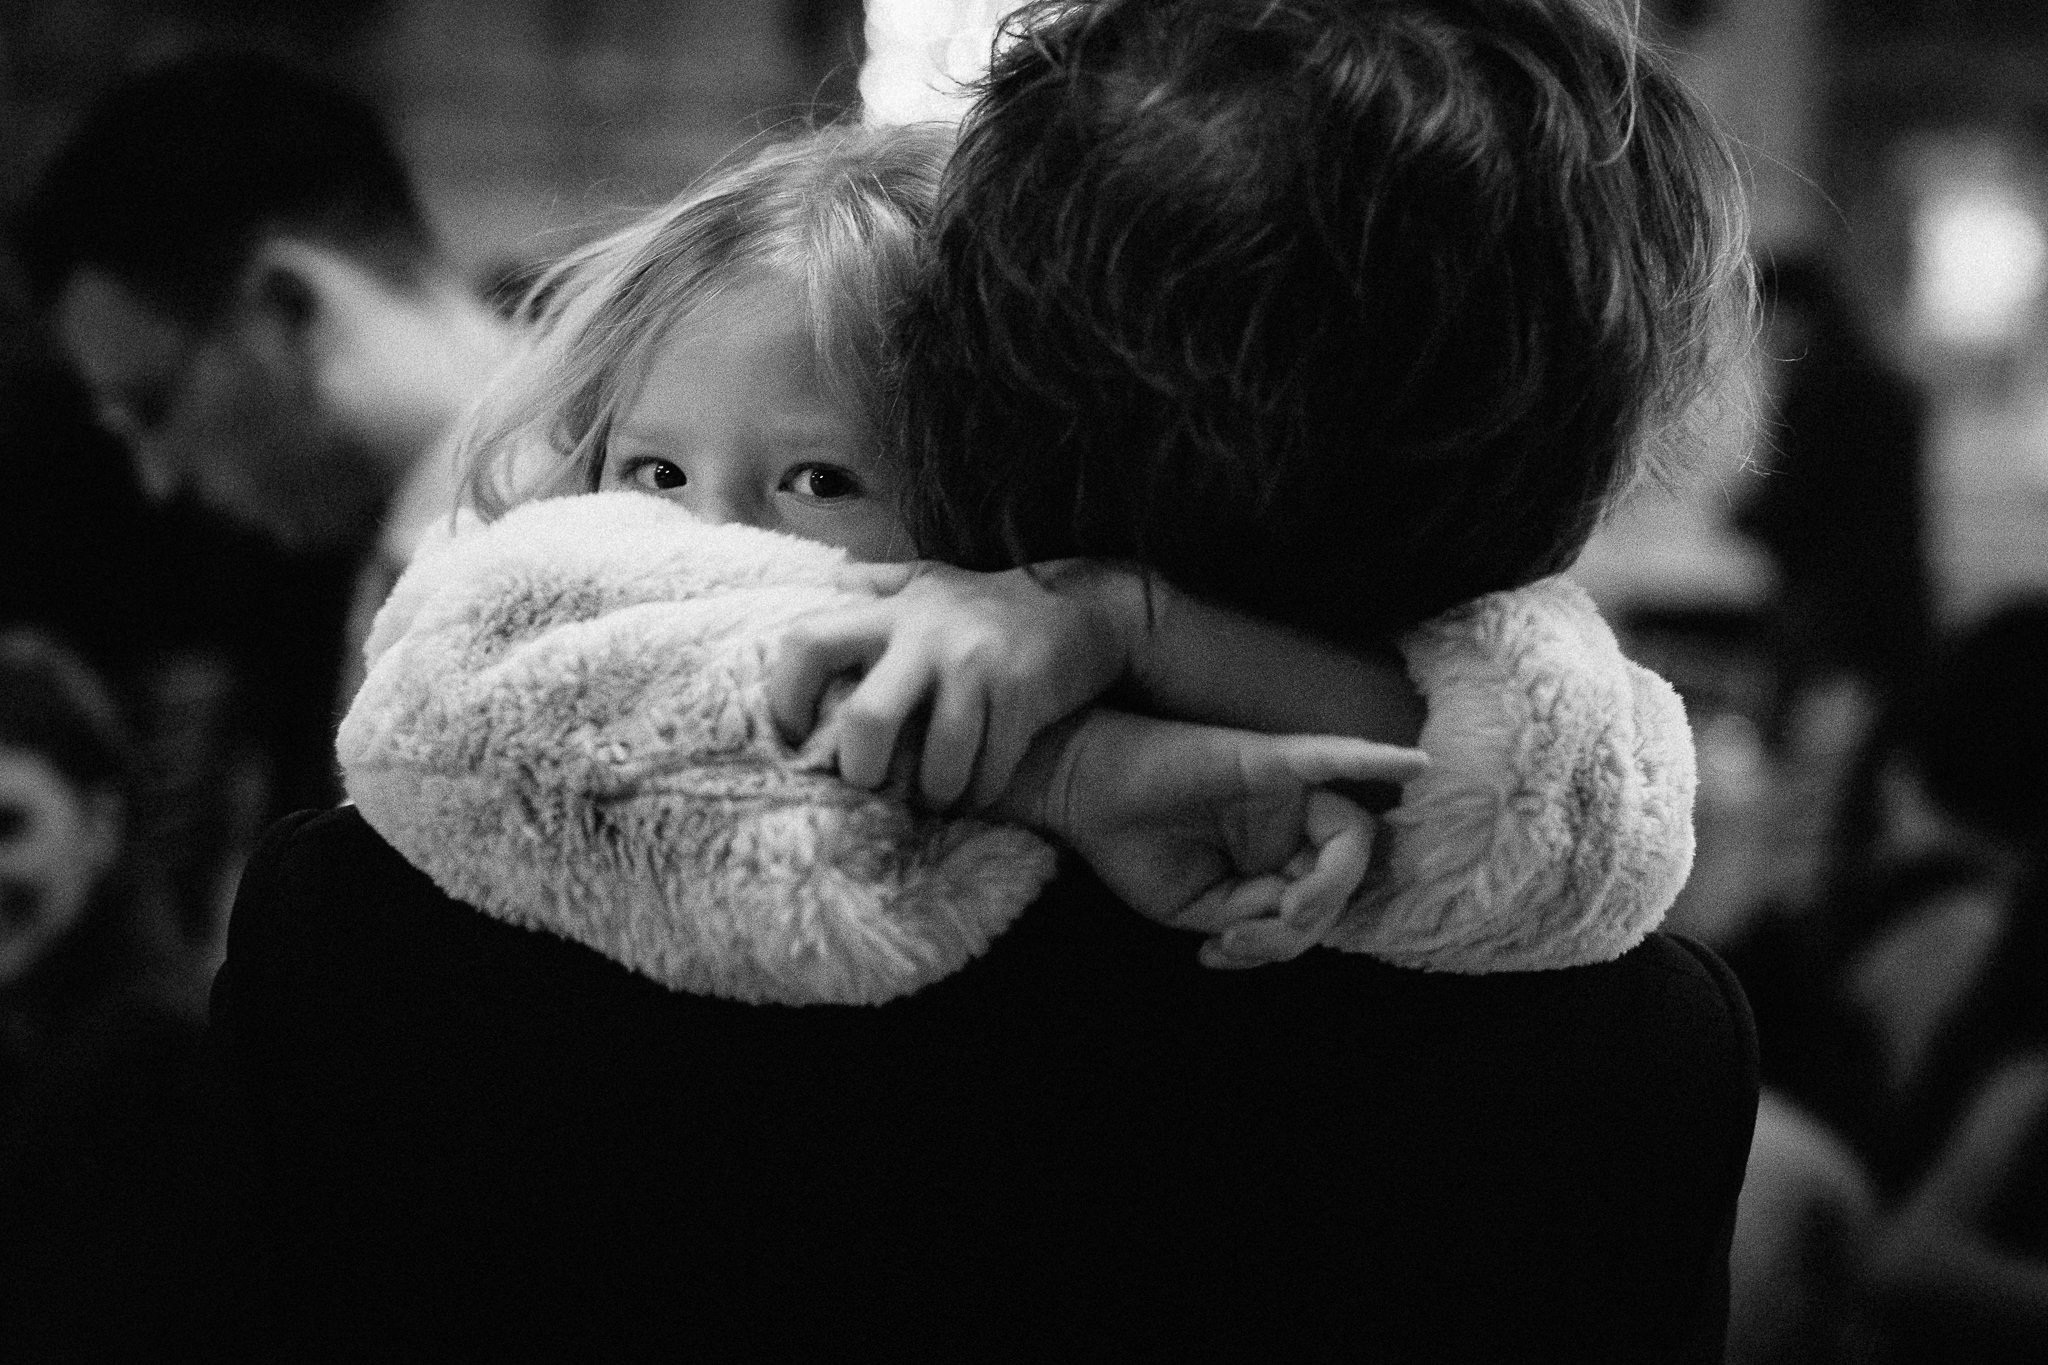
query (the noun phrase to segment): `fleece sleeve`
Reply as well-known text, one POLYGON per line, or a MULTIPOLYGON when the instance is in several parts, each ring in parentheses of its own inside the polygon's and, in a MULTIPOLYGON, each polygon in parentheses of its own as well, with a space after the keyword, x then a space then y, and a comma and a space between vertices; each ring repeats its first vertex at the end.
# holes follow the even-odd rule
POLYGON ((675 989, 772 1004, 880 1003, 958 970, 1034 899, 1055 869, 1051 849, 1016 827, 918 816, 902 801, 853 787, 801 763, 776 734, 765 700, 766 651, 784 624, 808 613, 865 600, 838 550, 743 526, 706 526, 672 503, 627 492, 541 501, 421 553, 399 581, 369 634, 367 677, 336 737, 345 786, 367 824, 449 895, 508 922, 565 936, 675 989))
POLYGON ((1334 930, 1329 943, 1408 967, 1467 973, 1546 969, 1610 960, 1636 944, 1660 922, 1686 880, 1693 856, 1694 753, 1683 704, 1667 682, 1628 659, 1582 588, 1562 577, 1477 599, 1427 623, 1400 642, 1405 662, 1429 709, 1420 742, 1433 761, 1384 820, 1382 872, 1334 930))

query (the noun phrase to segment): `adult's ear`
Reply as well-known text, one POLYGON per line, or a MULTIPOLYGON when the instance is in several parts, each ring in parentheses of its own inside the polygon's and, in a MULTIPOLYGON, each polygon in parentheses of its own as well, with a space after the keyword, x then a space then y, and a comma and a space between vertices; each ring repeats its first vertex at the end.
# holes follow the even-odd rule
POLYGON ((265 243, 251 258, 242 289, 243 327, 252 347, 289 372, 323 417, 358 437, 378 438, 374 426, 394 419, 384 410, 394 404, 403 407, 412 369, 419 365, 423 347, 413 335, 421 330, 420 310, 370 266, 335 246, 281 236, 265 243))
POLYGON ((295 347, 302 361, 308 390, 321 414, 364 448, 396 467, 407 466, 444 434, 453 414, 473 395, 479 377, 466 355, 477 345, 469 310, 455 305, 429 282, 413 287, 393 281, 366 261, 337 248, 305 241, 280 238, 258 254, 251 279, 253 306, 295 347))
POLYGON ((287 238, 273 238, 261 244, 249 259, 238 286, 230 328, 241 347, 276 373, 290 372, 305 381, 316 368, 313 352, 318 324, 332 305, 327 271, 322 266, 323 249, 287 238))
POLYGON ((319 306, 317 275, 307 265, 303 251, 288 243, 261 250, 251 268, 248 289, 252 306, 275 320, 280 327, 300 332, 312 323, 319 306))

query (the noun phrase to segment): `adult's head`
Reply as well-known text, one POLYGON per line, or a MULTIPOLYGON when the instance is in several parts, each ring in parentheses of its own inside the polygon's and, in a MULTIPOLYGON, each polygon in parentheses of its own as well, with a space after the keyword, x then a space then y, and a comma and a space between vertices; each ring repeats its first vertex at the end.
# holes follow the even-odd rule
POLYGON ((937 214, 934 264, 905 321, 904 419, 926 551, 979 567, 1071 554, 1138 558, 1191 589, 1346 640, 1380 635, 1487 591, 1520 584, 1569 565, 1614 495, 1683 430, 1747 313, 1745 245, 1727 154, 1699 106, 1621 17, 1584 0, 1102 0, 1027 8, 966 123, 937 214))
POLYGON ((405 468, 447 425, 450 327, 459 323, 444 266, 404 168, 374 109, 336 83, 265 56, 209 52, 123 80, 94 104, 13 215, 10 234, 36 305, 47 314, 62 348, 92 391, 101 420, 130 446, 146 484, 160 492, 181 486, 294 544, 337 544, 365 538, 405 468))

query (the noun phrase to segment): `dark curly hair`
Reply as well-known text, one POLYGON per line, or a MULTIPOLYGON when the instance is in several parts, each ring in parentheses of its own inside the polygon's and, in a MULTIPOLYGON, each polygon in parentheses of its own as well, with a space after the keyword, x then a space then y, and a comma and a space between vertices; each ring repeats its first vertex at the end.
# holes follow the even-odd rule
POLYGON ((935 257, 903 320, 899 409, 918 541, 927 554, 984 569, 1073 554, 1141 561, 1191 590, 1343 640, 1378 638, 1487 591, 1515 586, 1569 566, 1606 507, 1664 447, 1684 449, 1689 421, 1753 331, 1741 195, 1729 152, 1701 107, 1627 19, 1578 0, 1104 0, 1032 5, 1015 18, 948 170, 931 244, 935 257))
POLYGON ((257 52, 209 49, 130 76, 101 95, 43 170, 5 226, 36 307, 49 308, 78 268, 90 266, 107 271, 175 318, 203 326, 220 313, 253 252, 268 234, 289 232, 341 247, 400 284, 414 282, 438 256, 439 246, 419 205, 408 173, 376 109, 338 81, 257 52))

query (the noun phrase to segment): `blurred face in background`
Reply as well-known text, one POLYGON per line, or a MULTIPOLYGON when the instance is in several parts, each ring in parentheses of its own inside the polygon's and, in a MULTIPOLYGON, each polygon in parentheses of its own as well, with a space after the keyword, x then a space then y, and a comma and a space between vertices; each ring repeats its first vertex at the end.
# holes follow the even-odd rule
POLYGON ((58 300, 52 319, 60 347, 92 396, 99 422, 127 446, 143 487, 158 500, 183 492, 292 548, 312 550, 363 543, 373 534, 384 492, 375 468, 322 411, 302 345, 303 318, 294 317, 291 299, 242 298, 217 325, 204 332, 173 318, 104 271, 85 266, 73 274, 58 300))
POLYGON ((82 918, 95 888, 111 867, 120 847, 123 824, 118 796, 80 791, 39 753, 0 744, 0 989, 21 981, 82 918))

